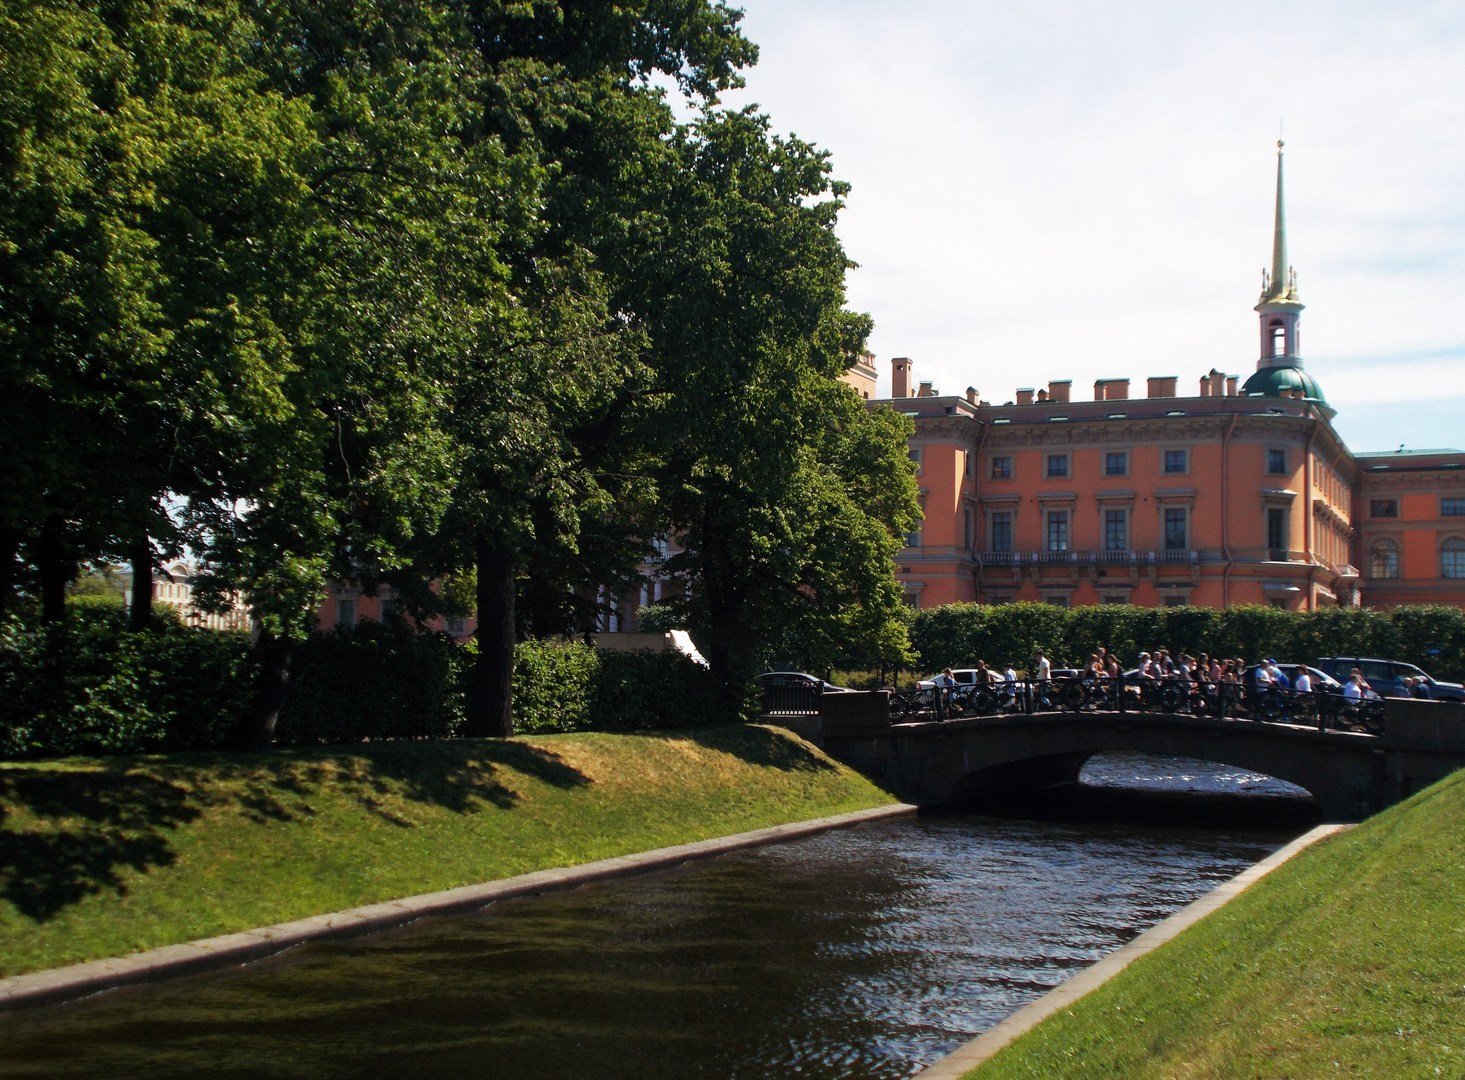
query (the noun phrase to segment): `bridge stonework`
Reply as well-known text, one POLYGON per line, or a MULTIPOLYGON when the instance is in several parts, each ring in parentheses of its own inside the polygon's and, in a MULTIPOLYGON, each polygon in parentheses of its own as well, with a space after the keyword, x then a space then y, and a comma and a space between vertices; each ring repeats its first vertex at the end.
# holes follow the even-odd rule
POLYGON ((824 695, 818 740, 829 755, 864 772, 906 801, 929 807, 1074 781, 1087 758, 1106 751, 1135 752, 1201 759, 1263 773, 1294 784, 1313 794, 1329 821, 1356 821, 1408 796, 1465 765, 1465 704, 1388 699, 1383 735, 1319 730, 1299 725, 1162 713, 1054 711, 899 724, 890 723, 887 692, 824 695))

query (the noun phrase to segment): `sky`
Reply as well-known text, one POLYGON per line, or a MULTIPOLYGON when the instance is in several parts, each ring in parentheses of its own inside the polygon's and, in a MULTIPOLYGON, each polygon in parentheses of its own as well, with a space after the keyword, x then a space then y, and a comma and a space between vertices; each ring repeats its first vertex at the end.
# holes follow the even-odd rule
POLYGON ((1213 367, 1244 377, 1256 369, 1261 269, 1270 264, 1277 138, 1285 137, 1288 244, 1302 299, 1301 354, 1337 414, 1333 424, 1354 451, 1465 445, 1465 3, 1107 0, 730 0, 762 55, 728 105, 757 104, 775 125, 831 152, 835 176, 853 185, 838 231, 857 268, 848 278, 849 306, 872 314, 880 395, 889 395, 889 358, 911 356, 916 377, 951 395, 974 385, 989 402, 1009 401, 1015 388, 1072 378, 1075 399, 1089 399, 1095 378, 1128 377, 1137 395, 1150 375, 1177 375, 1184 395, 1213 367))

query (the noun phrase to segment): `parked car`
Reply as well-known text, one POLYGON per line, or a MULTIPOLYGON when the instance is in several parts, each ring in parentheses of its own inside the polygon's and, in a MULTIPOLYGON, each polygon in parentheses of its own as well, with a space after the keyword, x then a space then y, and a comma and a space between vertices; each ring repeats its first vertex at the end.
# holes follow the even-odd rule
MULTIPOLYGON (((977 686, 979 669, 965 668, 952 669, 952 676, 957 686, 977 686)), ((938 685, 936 680, 940 677, 940 673, 918 681, 917 686, 923 689, 932 688, 938 685)), ((1002 681, 1004 672, 990 668, 989 673, 993 682, 1002 681)))
POLYGON ((1405 678, 1423 678, 1435 700, 1465 701, 1465 687, 1458 683, 1437 681, 1416 666, 1408 663, 1374 658, 1344 657, 1326 657, 1314 660, 1314 665, 1341 682, 1348 679, 1352 670, 1358 667, 1364 679, 1375 692, 1385 697, 1411 697, 1410 692, 1402 685, 1405 678))
POLYGON ((822 693, 850 693, 855 692, 850 688, 838 686, 811 674, 801 672, 781 671, 769 671, 761 674, 757 677, 760 685, 765 689, 774 688, 789 688, 802 687, 812 691, 817 689, 822 693))
MULTIPOLYGON (((1305 668, 1309 675, 1314 691, 1325 690, 1331 692, 1342 692, 1342 682, 1317 667, 1288 663, 1277 663, 1277 668, 1287 679, 1289 688, 1295 685, 1299 672, 1305 668)), ((1244 681, 1247 686, 1253 686, 1255 682, 1255 672, 1258 665, 1251 665, 1245 669, 1244 681)))

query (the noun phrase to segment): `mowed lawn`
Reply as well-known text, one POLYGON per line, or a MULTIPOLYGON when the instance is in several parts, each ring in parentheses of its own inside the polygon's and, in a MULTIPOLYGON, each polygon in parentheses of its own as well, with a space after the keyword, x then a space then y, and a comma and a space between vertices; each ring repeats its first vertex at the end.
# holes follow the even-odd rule
POLYGON ((781 729, 743 726, 663 734, 588 734, 291 750, 255 755, 177 755, 0 765, 0 976, 39 970, 463 885, 891 803, 891 796, 781 729))
POLYGON ((1465 1078, 1465 770, 1351 830, 1309 849, 1217 912, 968 1074, 976 1078, 1294 1078, 1300 1080, 1329 1077, 1398 1078, 1465 1078))

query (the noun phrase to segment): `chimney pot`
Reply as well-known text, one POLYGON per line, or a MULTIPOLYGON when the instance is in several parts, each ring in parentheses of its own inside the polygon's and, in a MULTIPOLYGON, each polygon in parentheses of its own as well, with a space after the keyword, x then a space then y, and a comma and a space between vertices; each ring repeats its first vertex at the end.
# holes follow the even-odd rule
POLYGON ((976 388, 969 386, 966 391, 966 399, 969 404, 975 405, 979 404, 979 394, 976 388))
POLYGON ((922 381, 919 385, 918 397, 931 397, 936 396, 932 381, 922 381))
POLYGON ((1028 405, 1033 404, 1034 398, 1034 390, 1031 388, 1018 388, 1016 391, 1016 404, 1021 405, 1028 405))
POLYGON ((1239 376, 1226 376, 1225 379, 1226 396, 1237 396, 1239 376))

